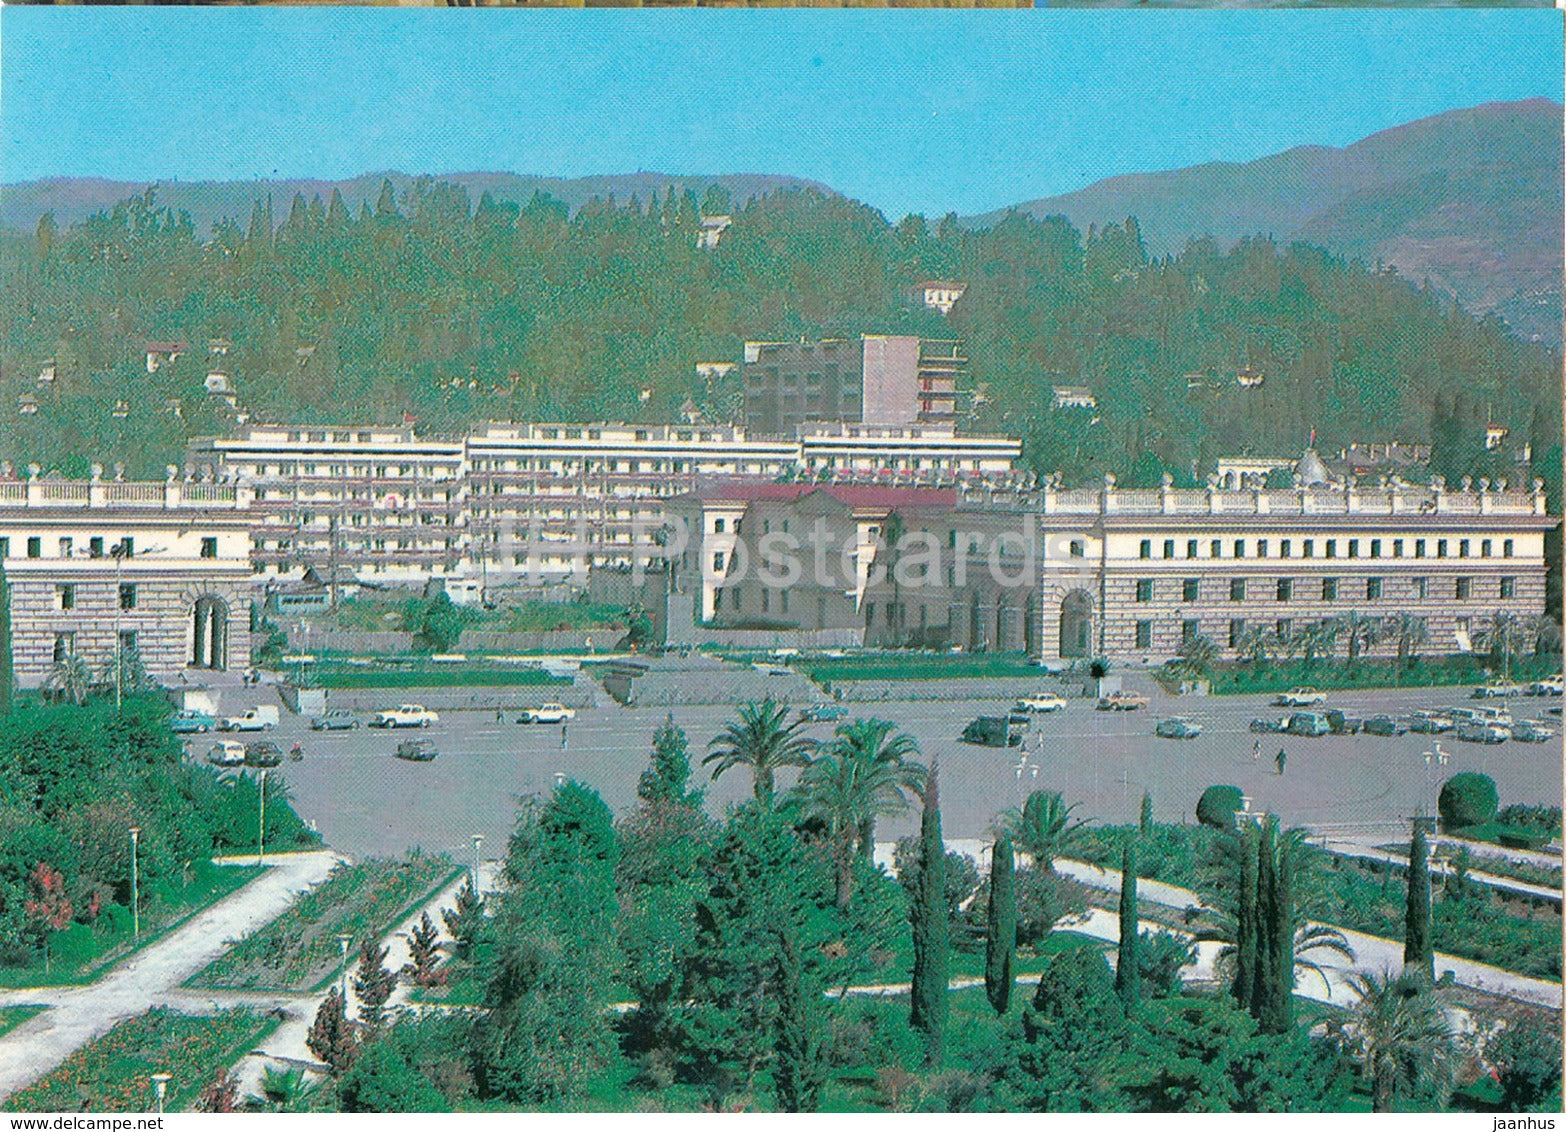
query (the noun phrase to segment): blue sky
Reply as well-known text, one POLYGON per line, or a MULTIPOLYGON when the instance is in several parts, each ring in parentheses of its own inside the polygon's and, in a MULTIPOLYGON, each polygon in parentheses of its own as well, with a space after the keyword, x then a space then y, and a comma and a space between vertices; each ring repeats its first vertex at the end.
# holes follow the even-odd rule
POLYGON ((777 172, 819 179, 896 217, 910 211, 970 213, 1077 188, 1115 173, 1171 168, 1213 159, 1246 160, 1302 143, 1340 145, 1411 119, 1479 102, 1562 95, 1561 15, 1550 10, 953 12, 274 9, 8 8, 0 16, 0 174, 9 182, 63 174, 133 180, 341 177, 382 169, 437 173, 496 170, 566 176, 650 169, 674 173, 777 172))

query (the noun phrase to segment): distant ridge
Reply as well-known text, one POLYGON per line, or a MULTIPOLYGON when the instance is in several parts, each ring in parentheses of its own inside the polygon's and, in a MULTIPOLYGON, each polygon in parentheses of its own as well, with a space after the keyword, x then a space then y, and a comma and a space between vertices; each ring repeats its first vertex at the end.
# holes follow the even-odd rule
MULTIPOLYGON (((254 201, 271 196, 276 222, 283 222, 295 193, 328 201, 335 188, 355 213, 366 202, 373 206, 383 183, 389 179, 399 197, 417 177, 398 171, 383 171, 341 180, 296 178, 243 181, 119 181, 95 178, 52 178, 0 186, 0 226, 30 230, 44 213, 53 213, 57 223, 64 227, 155 186, 160 203, 189 213, 203 234, 224 217, 247 224, 254 201)), ((655 192, 661 199, 672 185, 680 193, 690 189, 700 196, 709 185, 721 185, 738 204, 778 190, 807 188, 832 193, 828 187, 805 179, 773 174, 730 174, 696 175, 641 171, 567 179, 500 172, 467 172, 435 175, 431 179, 466 186, 475 203, 485 191, 497 201, 527 202, 537 190, 561 200, 575 210, 596 197, 606 198, 612 193, 622 203, 635 194, 644 205, 655 192)))
MULTIPOLYGON (((1037 216, 1063 215, 1082 228, 1135 216, 1151 252, 1162 255, 1204 235, 1226 242, 1255 233, 1318 244, 1338 253, 1389 264, 1414 283, 1426 281, 1458 297, 1474 314, 1500 313, 1521 335, 1559 344, 1562 318, 1562 176, 1563 108, 1551 99, 1538 98, 1451 111, 1381 131, 1343 148, 1302 146, 1243 164, 1218 162, 1169 171, 1111 177, 1071 193, 1020 203, 1014 209, 1037 216)), ((966 219, 975 228, 991 225, 1012 208, 966 219)))

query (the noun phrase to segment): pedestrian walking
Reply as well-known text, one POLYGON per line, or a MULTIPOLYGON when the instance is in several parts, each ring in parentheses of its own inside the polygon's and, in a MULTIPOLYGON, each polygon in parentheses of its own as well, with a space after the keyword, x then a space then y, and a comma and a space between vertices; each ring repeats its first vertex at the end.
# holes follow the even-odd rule
POLYGON ((1278 773, 1281 777, 1284 774, 1287 758, 1285 750, 1280 748, 1275 760, 1278 773))
POLYGON ((567 748, 568 736, 568 724, 562 721, 560 739, 560 746, 563 751, 567 748))
POLYGON ((1259 761, 1261 750, 1261 746, 1259 738, 1254 741, 1253 752, 1253 761, 1259 761))
POLYGON ((497 705, 495 716, 495 721, 498 723, 504 723, 504 715, 503 708, 497 705))

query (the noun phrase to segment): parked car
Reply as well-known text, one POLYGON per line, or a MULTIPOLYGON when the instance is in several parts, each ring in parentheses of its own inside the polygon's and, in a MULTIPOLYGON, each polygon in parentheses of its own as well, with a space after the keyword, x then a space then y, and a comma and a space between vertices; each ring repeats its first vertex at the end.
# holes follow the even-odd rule
POLYGON ((170 720, 170 730, 176 734, 206 733, 217 727, 217 720, 211 715, 197 710, 181 710, 170 720))
POLYGON ((394 708, 377 712, 370 722, 370 727, 391 728, 414 727, 427 727, 433 722, 438 721, 438 714, 417 704, 403 704, 394 708))
POLYGON ((431 761, 437 756, 438 752, 433 742, 427 739, 412 739, 399 742, 394 753, 395 757, 406 761, 423 762, 431 761))
POLYGON ((1331 709, 1325 713, 1332 734, 1357 734, 1363 726, 1363 720, 1345 715, 1341 710, 1331 709))
POLYGON ((1200 725, 1183 717, 1170 717, 1159 721, 1155 728, 1155 735, 1159 737, 1178 739, 1193 739, 1203 731, 1200 725))
POLYGON ((1528 694, 1536 696, 1561 696, 1563 692, 1563 678, 1559 675, 1542 679, 1531 684, 1528 689, 1528 694))
POLYGON ((267 731, 275 727, 279 720, 278 708, 274 705, 259 705, 237 716, 225 717, 219 721, 219 730, 225 731, 242 732, 267 731))
POLYGON ((1289 718, 1285 731, 1292 735, 1312 737, 1325 735, 1331 732, 1331 725, 1323 713, 1306 711, 1293 713, 1289 718))
POLYGON ((1096 706, 1098 710, 1111 710, 1122 711, 1137 710, 1147 706, 1149 702, 1148 697, 1139 693, 1124 691, 1118 691, 1099 699, 1096 706))
POLYGON ((1362 725, 1363 732, 1367 734, 1386 737, 1393 737, 1403 735, 1409 731, 1409 727, 1400 721, 1388 715, 1378 715, 1367 718, 1362 725))
POLYGON ((752 663, 752 668, 763 675, 770 676, 789 676, 793 674, 793 670, 786 665, 782 664, 759 661, 752 663))
POLYGON ((1555 735, 1554 729, 1538 721, 1528 720, 1522 720, 1515 723, 1510 732, 1512 739, 1523 742, 1536 743, 1547 741, 1555 735))
POLYGON ((1325 694, 1312 687, 1303 686, 1294 688, 1280 694, 1273 702, 1278 706, 1301 707, 1316 706, 1325 703, 1325 694))
POLYGON ((268 768, 280 765, 283 760, 283 751, 274 741, 257 741, 245 745, 243 762, 246 766, 268 768))
POLYGON ((817 703, 800 710, 799 715, 801 720, 813 723, 832 722, 844 719, 849 715, 848 709, 840 705, 833 704, 817 703))
POLYGON ((1511 733, 1505 728, 1492 723, 1476 720, 1468 720, 1459 724, 1456 729, 1456 739, 1491 744, 1504 743, 1511 733))
POLYGON ((245 764, 245 745, 237 740, 219 739, 209 750, 207 756, 208 761, 216 766, 229 767, 239 766, 245 764))
POLYGON ((1451 717, 1441 712, 1426 710, 1420 710, 1412 713, 1409 718, 1408 730, 1416 733, 1435 734, 1442 734, 1453 730, 1455 723, 1451 717))
POLYGON ((1477 699, 1514 697, 1523 695, 1526 691, 1520 684, 1501 682, 1495 682, 1475 689, 1471 698, 1477 699))
POLYGON ((1490 706, 1459 706, 1449 709, 1448 713, 1453 719, 1455 725, 1459 727, 1466 721, 1486 723, 1509 729, 1514 721, 1507 708, 1490 706))
POLYGON ((961 735, 962 741, 979 745, 998 747, 1015 746, 1022 744, 1022 736, 1016 727, 1006 718, 982 716, 975 719, 966 726, 961 735))
POLYGON ((1015 710, 1037 713, 1049 713, 1063 710, 1067 704, 1065 698, 1056 694, 1042 692, 1020 698, 1015 705, 1015 710))
POLYGON ((352 730, 359 728, 359 723, 347 709, 336 708, 326 710, 322 714, 311 719, 310 726, 311 730, 320 731, 352 730))
POLYGON ((1251 732, 1264 734, 1271 733, 1281 733, 1287 730, 1289 717, 1285 716, 1280 719, 1274 718, 1256 718, 1251 721, 1249 728, 1251 732))
POLYGON ((548 702, 537 708, 524 709, 518 719, 518 723, 529 724, 538 723, 549 724, 566 722, 575 718, 577 712, 556 702, 548 702))

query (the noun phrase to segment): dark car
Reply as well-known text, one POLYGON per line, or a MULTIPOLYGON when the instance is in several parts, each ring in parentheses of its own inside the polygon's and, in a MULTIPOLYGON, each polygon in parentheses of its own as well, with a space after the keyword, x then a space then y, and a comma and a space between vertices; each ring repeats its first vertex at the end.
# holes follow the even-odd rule
POLYGON ((1365 734, 1387 737, 1393 737, 1405 734, 1408 730, 1408 726, 1398 720, 1386 715, 1378 715, 1366 719, 1363 724, 1362 729, 1365 734))
POLYGON ((1257 718, 1252 720, 1249 726, 1251 732, 1264 734, 1271 733, 1281 733, 1285 731, 1289 720, 1285 717, 1280 719, 1276 718, 1257 718))
POLYGON ((359 728, 359 723, 347 709, 338 708, 325 710, 321 715, 314 717, 310 722, 311 729, 317 731, 353 730, 359 728))
POLYGON ((1331 733, 1340 735, 1358 733, 1363 725, 1363 720, 1345 715, 1342 711, 1335 709, 1330 709, 1325 713, 1331 733))
POLYGON ((838 721, 847 718, 849 713, 847 708, 839 705, 818 703, 800 710, 799 715, 801 720, 813 723, 838 721))
POLYGON ((962 741, 974 744, 995 747, 1016 746, 1022 743, 1022 734, 1006 717, 978 717, 967 725, 961 735, 962 741))
POLYGON ((408 761, 421 762, 433 761, 438 753, 433 741, 425 739, 404 740, 398 744, 394 753, 395 757, 408 761))
POLYGON ((264 768, 277 767, 283 760, 283 751, 274 741, 256 741, 246 745, 244 762, 245 766, 264 768))

